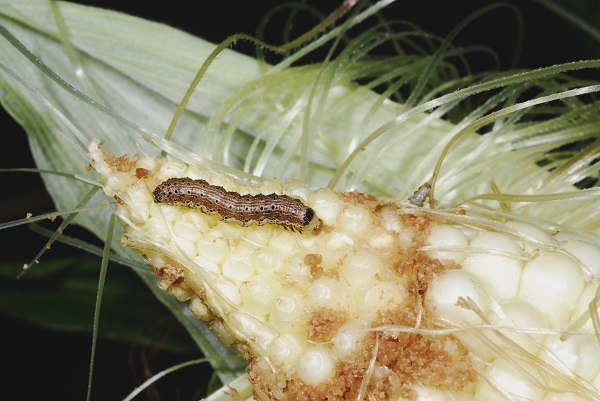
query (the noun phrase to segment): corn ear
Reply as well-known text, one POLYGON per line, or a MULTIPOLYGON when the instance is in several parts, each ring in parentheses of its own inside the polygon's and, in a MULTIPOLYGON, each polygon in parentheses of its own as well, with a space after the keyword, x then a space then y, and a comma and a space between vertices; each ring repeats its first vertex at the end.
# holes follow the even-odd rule
POLYGON ((160 287, 185 302, 200 319, 207 321, 222 341, 238 350, 248 361, 248 376, 258 400, 376 400, 421 399, 600 399, 600 350, 588 306, 595 298, 600 270, 600 248, 584 239, 517 221, 501 221, 477 215, 476 210, 432 210, 395 199, 382 199, 360 192, 338 193, 328 189, 312 188, 300 181, 249 180, 173 159, 145 155, 114 157, 94 142, 89 146, 94 168, 101 175, 105 193, 118 200, 115 210, 125 231, 121 245, 137 249, 160 278, 160 287), (153 191, 162 181, 175 177, 199 178, 241 194, 284 194, 299 199, 316 212, 321 224, 311 232, 292 231, 276 224, 244 226, 195 209, 154 202, 153 191))

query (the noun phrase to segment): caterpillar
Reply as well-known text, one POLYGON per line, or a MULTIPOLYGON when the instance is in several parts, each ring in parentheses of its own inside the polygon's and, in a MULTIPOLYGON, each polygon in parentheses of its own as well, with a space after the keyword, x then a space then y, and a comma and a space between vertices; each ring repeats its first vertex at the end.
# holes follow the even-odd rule
POLYGON ((158 185, 153 192, 154 202, 200 209, 205 213, 218 215, 222 221, 234 221, 244 226, 270 224, 276 224, 293 231, 302 232, 310 232, 317 226, 320 221, 313 209, 305 205, 301 200, 284 195, 273 194, 267 195, 242 195, 236 192, 227 191, 223 187, 210 184, 206 180, 185 177, 181 178, 170 178, 158 185))

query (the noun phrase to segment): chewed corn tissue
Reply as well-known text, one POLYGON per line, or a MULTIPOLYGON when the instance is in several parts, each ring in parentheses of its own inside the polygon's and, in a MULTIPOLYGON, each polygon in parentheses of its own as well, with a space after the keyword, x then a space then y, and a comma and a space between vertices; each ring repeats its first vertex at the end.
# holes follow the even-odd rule
MULTIPOLYGON (((159 286, 181 300, 227 344, 238 350, 248 363, 248 376, 257 400, 471 400, 567 400, 600 399, 600 348, 589 306, 594 305, 600 273, 600 247, 584 238, 546 230, 522 221, 488 221, 466 209, 434 210, 401 200, 383 199, 361 192, 343 192, 314 188, 300 181, 247 180, 167 157, 114 155, 104 152, 97 141, 88 149, 107 196, 116 198, 115 211, 124 229, 122 245, 136 249, 160 278, 159 286), (185 201, 164 202, 156 198, 157 188, 170 179, 185 179, 189 182, 205 182, 218 207, 192 205, 186 194, 167 192, 171 198, 185 201)), ((192 191, 188 185, 175 190, 192 191)))

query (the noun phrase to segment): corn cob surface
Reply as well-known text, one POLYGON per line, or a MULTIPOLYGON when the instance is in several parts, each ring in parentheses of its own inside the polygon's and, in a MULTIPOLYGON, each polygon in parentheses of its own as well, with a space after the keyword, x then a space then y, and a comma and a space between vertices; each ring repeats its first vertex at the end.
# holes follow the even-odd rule
POLYGON ((116 156, 103 152, 96 141, 89 147, 94 167, 101 177, 106 195, 117 198, 116 212, 124 229, 122 244, 137 249, 160 278, 159 286, 188 304, 197 317, 208 322, 223 342, 238 349, 248 362, 248 376, 259 400, 531 399, 535 400, 600 399, 600 349, 587 305, 595 298, 600 267, 600 248, 588 240, 542 229, 529 223, 492 221, 488 226, 479 224, 465 210, 435 211, 358 192, 337 193, 328 189, 314 189, 299 181, 252 183, 169 158, 116 156), (152 192, 165 180, 176 177, 198 178, 243 195, 282 194, 301 201, 315 212, 318 221, 305 231, 291 230, 279 224, 239 224, 193 208, 156 202, 152 192))

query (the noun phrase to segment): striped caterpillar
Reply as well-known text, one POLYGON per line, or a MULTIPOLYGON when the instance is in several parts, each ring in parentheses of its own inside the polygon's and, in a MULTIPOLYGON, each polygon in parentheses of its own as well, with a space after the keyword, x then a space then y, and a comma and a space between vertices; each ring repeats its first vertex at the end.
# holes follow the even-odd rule
POLYGON ((310 232, 318 225, 319 220, 314 211, 299 200, 285 195, 272 194, 268 195, 242 195, 236 192, 227 191, 223 187, 209 184, 206 180, 185 178, 170 178, 158 185, 153 192, 155 202, 201 209, 203 213, 216 214, 222 221, 234 221, 244 226, 248 226, 253 224, 262 225, 267 223, 280 225, 287 229, 300 232, 310 232))

